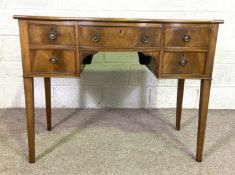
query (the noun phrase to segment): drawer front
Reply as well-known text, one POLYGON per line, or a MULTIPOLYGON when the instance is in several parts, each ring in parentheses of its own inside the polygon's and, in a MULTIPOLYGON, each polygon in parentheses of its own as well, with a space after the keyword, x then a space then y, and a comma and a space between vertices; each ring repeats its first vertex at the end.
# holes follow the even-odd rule
POLYGON ((31 62, 31 70, 33 74, 38 74, 36 73, 43 74, 75 74, 75 51, 67 50, 32 50, 31 52, 30 50, 31 62))
POLYGON ((209 33, 209 28, 166 28, 165 31, 165 46, 168 47, 204 47, 202 48, 208 47, 209 33))
POLYGON ((184 74, 199 75, 203 75, 205 71, 206 57, 206 53, 201 53, 189 52, 185 53, 175 52, 174 53, 170 52, 166 52, 165 54, 164 52, 163 65, 163 71, 162 73, 166 75, 167 74, 184 74))
POLYGON ((80 27, 79 32, 80 47, 92 47, 119 48, 123 48, 154 47, 160 47, 161 33, 161 28, 154 28, 134 27, 91 27, 85 26, 87 27, 80 27))
POLYGON ((35 24, 30 24, 29 27, 29 40, 30 44, 43 44, 62 45, 74 45, 75 43, 75 28, 74 26, 58 25, 53 25, 35 24))

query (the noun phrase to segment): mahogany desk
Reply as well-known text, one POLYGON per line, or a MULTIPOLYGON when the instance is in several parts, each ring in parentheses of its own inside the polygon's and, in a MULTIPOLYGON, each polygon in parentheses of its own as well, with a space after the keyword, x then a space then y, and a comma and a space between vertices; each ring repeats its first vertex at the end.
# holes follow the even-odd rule
POLYGON ((197 143, 196 160, 202 162, 202 157, 207 116, 210 90, 217 35, 219 24, 223 23, 223 20, 171 20, 131 19, 109 18, 83 18, 61 17, 25 16, 14 16, 14 19, 19 19, 20 38, 21 46, 25 95, 27 124, 29 155, 29 163, 35 162, 35 141, 34 106, 34 88, 33 81, 34 77, 44 77, 46 100, 47 129, 51 131, 51 88, 50 77, 80 77, 85 64, 90 64, 92 60, 92 56, 99 51, 133 51, 138 52, 140 64, 146 65, 157 78, 167 78, 178 79, 176 119, 176 129, 180 131, 180 126, 183 96, 184 86, 185 79, 197 79, 201 80, 197 143))

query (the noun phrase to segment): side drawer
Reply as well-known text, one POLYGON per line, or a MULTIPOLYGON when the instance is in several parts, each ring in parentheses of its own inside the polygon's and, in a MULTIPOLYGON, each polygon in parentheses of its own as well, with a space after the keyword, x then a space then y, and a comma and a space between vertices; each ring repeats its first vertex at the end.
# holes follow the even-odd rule
POLYGON ((29 24, 29 43, 32 44, 43 44, 62 45, 75 45, 75 26, 69 25, 63 25, 37 24, 29 24))
POLYGON ((71 50, 50 50, 44 49, 46 50, 32 50, 30 51, 31 63, 31 72, 34 74, 75 74, 75 51, 71 50))
POLYGON ((208 47, 209 35, 209 28, 189 28, 185 27, 181 28, 180 27, 178 28, 166 28, 165 31, 165 47, 199 47, 204 48, 208 47))
POLYGON ((165 52, 164 55, 163 59, 163 63, 162 74, 165 75, 175 75, 179 74, 196 75, 204 75, 205 71, 206 57, 206 53, 198 52, 200 53, 190 52, 185 52, 187 53, 179 52, 165 52))

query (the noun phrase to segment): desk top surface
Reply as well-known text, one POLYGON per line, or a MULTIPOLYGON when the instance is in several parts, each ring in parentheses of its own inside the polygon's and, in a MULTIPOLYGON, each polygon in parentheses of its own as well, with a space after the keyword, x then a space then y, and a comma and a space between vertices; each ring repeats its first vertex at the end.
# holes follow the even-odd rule
POLYGON ((80 21, 105 22, 123 22, 132 23, 136 22, 155 23, 200 23, 198 24, 205 23, 224 23, 224 21, 222 20, 213 19, 211 20, 204 20, 186 19, 145 19, 127 18, 104 18, 86 17, 65 17, 47 16, 36 16, 18 15, 14 15, 13 17, 14 19, 33 20, 40 20, 59 21, 80 21))

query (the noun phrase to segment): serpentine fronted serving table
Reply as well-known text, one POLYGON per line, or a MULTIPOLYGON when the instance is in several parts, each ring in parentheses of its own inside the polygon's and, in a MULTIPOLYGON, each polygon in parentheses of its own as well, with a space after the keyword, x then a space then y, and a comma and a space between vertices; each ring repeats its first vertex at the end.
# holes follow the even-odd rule
POLYGON ((14 16, 14 19, 18 19, 19 23, 22 58, 24 86, 25 92, 26 111, 29 153, 29 163, 35 163, 35 133, 34 110, 34 86, 33 81, 35 77, 44 77, 46 102, 47 129, 51 131, 51 77, 80 77, 85 64, 91 64, 93 55, 100 51, 129 51, 138 52, 139 60, 140 64, 146 65, 157 78, 165 78, 178 79, 177 101, 176 114, 176 129, 180 131, 180 126, 183 96, 184 86, 185 79, 197 79, 201 81, 198 127, 197 147, 196 156, 196 161, 202 161, 202 157, 207 117, 210 90, 217 36, 219 24, 224 22, 221 20, 183 20, 139 19, 107 18, 86 18, 64 17, 30 16, 14 16))

